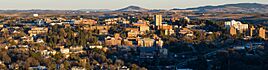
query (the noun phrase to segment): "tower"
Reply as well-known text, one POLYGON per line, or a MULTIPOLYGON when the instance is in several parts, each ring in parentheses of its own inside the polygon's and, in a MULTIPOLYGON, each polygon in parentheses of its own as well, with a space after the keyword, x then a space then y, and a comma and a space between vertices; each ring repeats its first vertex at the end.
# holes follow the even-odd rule
POLYGON ((253 36, 253 32, 255 29, 253 25, 249 30, 251 30, 249 32, 251 33, 249 34, 251 38, 253 36))
POLYGON ((155 26, 162 26, 162 15, 154 15, 155 26))

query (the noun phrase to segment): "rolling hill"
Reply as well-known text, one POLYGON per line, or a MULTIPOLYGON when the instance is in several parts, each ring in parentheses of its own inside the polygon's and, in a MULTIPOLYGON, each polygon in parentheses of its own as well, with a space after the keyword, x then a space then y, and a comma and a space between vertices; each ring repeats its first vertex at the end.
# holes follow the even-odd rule
MULTIPOLYGON (((183 10, 193 10, 197 12, 218 12, 233 13, 268 13, 268 6, 267 4, 251 3, 240 3, 236 4, 229 4, 214 6, 205 6, 193 8, 188 8, 183 10)), ((178 8, 177 10, 179 10, 178 8)))

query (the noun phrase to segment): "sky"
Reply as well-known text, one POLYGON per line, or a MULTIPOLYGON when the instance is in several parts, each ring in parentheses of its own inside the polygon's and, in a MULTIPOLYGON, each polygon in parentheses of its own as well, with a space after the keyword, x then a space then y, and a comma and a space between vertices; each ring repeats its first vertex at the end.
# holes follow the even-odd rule
POLYGON ((62 10, 68 10, 87 9, 118 9, 126 7, 131 5, 134 6, 139 6, 144 8, 153 9, 163 9, 182 8, 189 8, 201 6, 212 5, 235 4, 233 3, 257 3, 268 4, 268 0, 0 0, 0 9, 5 10, 9 9, 10 10, 18 10, 37 9, 43 9, 62 10))

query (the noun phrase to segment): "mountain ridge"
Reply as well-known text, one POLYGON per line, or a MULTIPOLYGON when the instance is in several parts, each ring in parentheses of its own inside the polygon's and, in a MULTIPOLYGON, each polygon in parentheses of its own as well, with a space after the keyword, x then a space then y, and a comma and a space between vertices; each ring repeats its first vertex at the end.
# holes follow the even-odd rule
POLYGON ((130 6, 116 10, 115 11, 127 12, 132 11, 149 11, 149 9, 146 9, 138 6, 130 5, 130 6))
POLYGON ((162 11, 179 10, 192 10, 194 12, 199 12, 203 13, 208 12, 216 12, 233 13, 268 13, 268 4, 254 3, 237 3, 235 4, 227 4, 212 6, 213 5, 202 6, 190 8, 181 9, 177 8, 170 9, 166 10, 160 9, 148 9, 137 6, 135 6, 131 5, 123 8, 113 10, 111 9, 85 9, 69 10, 56 10, 42 9, 38 9, 22 10, 0 10, 0 12, 18 12, 22 11, 25 12, 44 11, 74 11, 91 12, 157 12, 162 11))
POLYGON ((174 10, 193 10, 197 12, 221 12, 236 13, 268 13, 268 4, 252 3, 238 3, 236 4, 228 4, 213 6, 207 5, 209 6, 202 6, 193 8, 179 9, 171 9, 174 10))

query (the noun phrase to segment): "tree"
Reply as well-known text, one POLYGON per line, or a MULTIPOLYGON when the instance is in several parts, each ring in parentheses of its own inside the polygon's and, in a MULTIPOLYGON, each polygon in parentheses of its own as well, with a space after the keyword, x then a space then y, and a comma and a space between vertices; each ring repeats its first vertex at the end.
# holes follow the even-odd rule
POLYGON ((139 70, 147 70, 147 68, 143 67, 139 70))
POLYGON ((109 66, 109 70, 117 70, 116 66, 111 64, 109 66))
POLYGON ((36 66, 40 65, 39 61, 32 57, 28 57, 26 60, 25 68, 26 67, 27 68, 31 66, 36 66))
POLYGON ((48 65, 48 70, 55 70, 56 68, 56 63, 52 63, 48 65))
POLYGON ((119 59, 118 58, 115 62, 116 65, 122 67, 120 66, 124 65, 124 61, 123 61, 119 59))
POLYGON ((64 63, 63 64, 65 69, 70 69, 70 65, 71 66, 69 62, 68 61, 64 61, 64 63))
POLYGON ((139 70, 139 66, 135 64, 131 64, 131 70, 139 70))
POLYGON ((11 44, 9 45, 16 45, 17 43, 13 40, 12 39, 9 43, 11 44))
POLYGON ((31 53, 31 57, 35 58, 36 59, 40 59, 42 55, 40 54, 42 53, 37 52, 39 53, 33 52, 29 52, 31 53))
POLYGON ((8 70, 6 66, 7 65, 0 65, 0 69, 4 70, 8 70))
POLYGON ((2 60, 4 60, 4 63, 11 63, 11 58, 6 54, 5 53, 2 57, 2 60))
POLYGON ((6 63, 10 63, 11 62, 11 58, 10 57, 7 53, 7 50, 1 50, 0 55, 1 60, 3 60, 5 64, 6 63))

